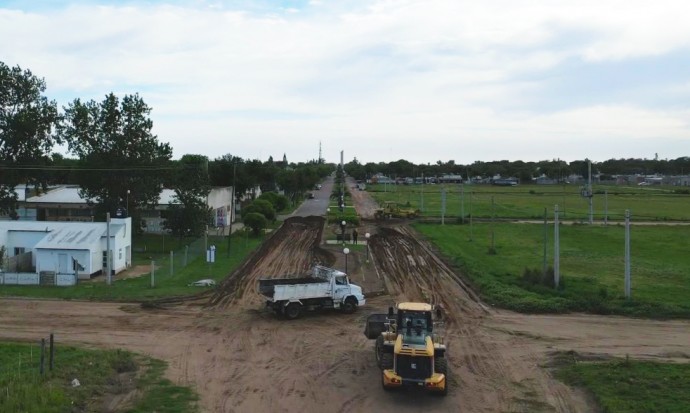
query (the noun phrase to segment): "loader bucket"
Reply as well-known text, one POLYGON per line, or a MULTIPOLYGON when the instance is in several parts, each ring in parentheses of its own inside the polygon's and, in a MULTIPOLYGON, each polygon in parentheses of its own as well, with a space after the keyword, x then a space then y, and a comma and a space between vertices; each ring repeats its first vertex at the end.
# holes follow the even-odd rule
POLYGON ((376 339, 383 332, 387 330, 386 323, 388 323, 389 319, 387 314, 372 314, 368 316, 364 332, 364 335, 369 339, 376 339))

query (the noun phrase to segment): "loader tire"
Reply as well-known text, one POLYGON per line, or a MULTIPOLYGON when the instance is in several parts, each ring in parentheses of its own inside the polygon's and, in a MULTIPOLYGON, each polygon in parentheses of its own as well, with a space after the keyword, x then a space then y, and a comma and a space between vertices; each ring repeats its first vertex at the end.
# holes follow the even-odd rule
POLYGON ((294 302, 287 305, 284 310, 284 315, 286 319, 293 320, 298 318, 301 314, 301 305, 298 303, 294 302))
POLYGON ((375 353, 377 365, 381 370, 382 368, 382 357, 384 353, 383 344, 384 341, 383 336, 379 335, 379 336, 376 340, 375 349, 375 353))
POLYGON ((384 370, 388 370, 393 369, 394 363, 393 354, 389 353, 382 353, 381 356, 381 369, 384 370))
POLYGON ((436 393, 437 395, 442 396, 446 396, 448 392, 449 381, 448 372, 448 363, 446 358, 442 357, 436 357, 434 361, 434 369, 436 373, 444 374, 445 378, 445 386, 443 391, 436 393))

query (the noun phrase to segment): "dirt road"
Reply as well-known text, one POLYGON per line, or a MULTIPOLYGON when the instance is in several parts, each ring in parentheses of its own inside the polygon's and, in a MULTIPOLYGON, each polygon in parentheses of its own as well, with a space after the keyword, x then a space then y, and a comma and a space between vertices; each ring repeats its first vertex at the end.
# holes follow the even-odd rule
POLYGON ((263 309, 255 281, 261 277, 280 277, 301 273, 317 262, 342 268, 341 248, 323 245, 323 218, 290 218, 244 265, 227 278, 210 300, 145 311, 140 306, 103 303, 5 299, 0 302, 0 339, 37 340, 52 331, 59 342, 138 351, 170 362, 167 376, 176 383, 193 386, 201 395, 200 408, 205 412, 366 412, 395 410, 405 412, 592 412, 594 407, 585 395, 554 380, 546 366, 554 352, 571 350, 597 356, 629 354, 634 357, 688 361, 689 321, 660 322, 596 316, 526 316, 487 308, 450 268, 405 224, 381 226, 369 222, 373 235, 370 241, 371 263, 366 265, 361 251, 353 251, 352 279, 367 288, 378 283, 386 286, 389 294, 368 299, 367 306, 351 316, 337 312, 307 313, 303 318, 289 322, 277 319, 272 312, 263 309), (384 312, 388 305, 401 300, 431 301, 444 307, 447 320, 445 330, 451 366, 450 394, 443 399, 416 392, 390 393, 382 391, 372 343, 362 335, 365 317, 372 312, 384 312))

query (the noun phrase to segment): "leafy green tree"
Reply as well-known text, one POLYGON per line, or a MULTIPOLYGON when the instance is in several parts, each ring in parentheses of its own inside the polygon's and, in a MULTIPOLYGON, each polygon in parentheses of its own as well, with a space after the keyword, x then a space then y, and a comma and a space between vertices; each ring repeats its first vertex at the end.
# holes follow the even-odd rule
POLYGON ((172 148, 166 143, 159 143, 157 137, 151 133, 153 124, 149 116, 152 109, 137 94, 124 96, 121 100, 111 92, 102 102, 90 101, 84 103, 78 98, 64 108, 65 113, 59 128, 59 135, 67 142, 70 152, 80 158, 80 167, 83 172, 78 175, 78 183, 81 187, 81 194, 88 199, 90 204, 95 205, 98 214, 102 216, 107 212, 111 212, 128 200, 129 208, 131 212, 144 206, 157 204, 162 185, 171 167, 172 148))
POLYGON ((14 191, 15 186, 21 183, 30 183, 36 185, 45 184, 45 176, 35 170, 21 169, 15 168, 20 165, 31 166, 46 165, 50 163, 50 153, 56 141, 52 133, 59 116, 56 103, 43 96, 46 86, 45 81, 33 75, 31 71, 22 69, 18 66, 10 68, 4 63, 0 61, 0 213, 5 213, 16 219, 17 197, 14 191))
POLYGON ((263 199, 269 201, 273 207, 277 212, 282 211, 286 209, 289 203, 288 198, 283 195, 278 194, 274 192, 266 192, 256 199, 261 200, 263 199))
POLYGON ((184 155, 177 163, 170 186, 174 189, 176 202, 168 207, 167 216, 162 225, 174 235, 181 237, 198 237, 203 235, 210 218, 211 211, 207 204, 206 200, 211 188, 207 170, 208 158, 201 155, 184 155))
POLYGON ((268 221, 264 215, 260 213, 256 212, 252 212, 246 214, 243 219, 244 225, 251 229, 253 234, 257 236, 261 233, 263 229, 267 228, 268 224, 268 221))

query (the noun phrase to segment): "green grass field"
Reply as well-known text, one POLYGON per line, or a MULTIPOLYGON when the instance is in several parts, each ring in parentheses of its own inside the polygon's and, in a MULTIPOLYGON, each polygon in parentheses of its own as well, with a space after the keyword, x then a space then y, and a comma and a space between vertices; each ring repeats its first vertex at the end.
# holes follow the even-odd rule
POLYGON ((690 364, 672 364, 622 360, 601 363, 579 362, 572 362, 558 371, 557 376, 568 384, 584 388, 591 392, 603 411, 607 413, 687 413, 690 407, 690 364))
MULTIPOLYGON (((378 202, 393 201, 421 209, 424 217, 440 217, 442 209, 442 190, 446 190, 445 203, 445 216, 449 218, 467 217, 471 215, 476 218, 532 219, 542 219, 546 207, 549 217, 553 217, 554 205, 559 205, 561 219, 580 221, 588 221, 589 207, 588 200, 580 195, 581 185, 519 185, 515 187, 504 187, 488 185, 449 185, 370 185, 367 189, 378 202)), ((610 220, 624 221, 625 209, 630 210, 634 221, 690 221, 690 195, 687 188, 671 187, 644 187, 595 185, 593 189, 593 215, 595 220, 603 221, 605 216, 610 220)))
MULTIPOLYGON (((686 226, 635 226, 631 228, 631 260, 632 300, 624 299, 624 225, 599 226, 579 225, 562 225, 560 229, 560 270, 561 288, 557 290, 548 286, 550 278, 542 282, 544 239, 544 226, 540 224, 486 223, 467 225, 445 225, 416 223, 415 228, 436 245, 442 253, 452 261, 490 304, 525 312, 560 312, 581 311, 651 317, 690 317, 690 274, 687 270, 690 266, 690 228, 686 226), (490 254, 492 227, 495 241, 495 254, 490 254), (525 269, 534 269, 538 276, 524 277, 525 269)), ((547 226, 547 265, 553 266, 553 224, 547 226)))
POLYGON ((128 393, 134 391, 135 395, 127 411, 139 413, 148 412, 198 412, 196 404, 198 397, 190 388, 176 386, 162 376, 167 366, 164 362, 118 350, 87 350, 56 344, 54 369, 49 371, 47 355, 44 376, 39 375, 40 348, 37 344, 17 343, 0 343, 0 412, 30 412, 55 413, 79 411, 101 411, 104 396, 128 393), (78 387, 71 386, 71 381, 76 378, 81 382, 78 387))

